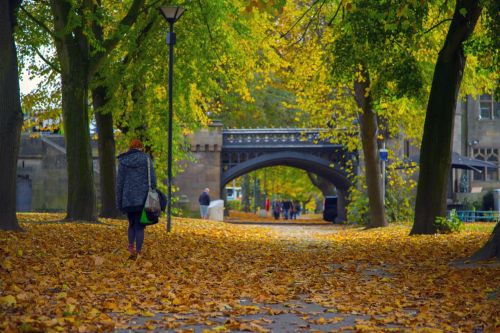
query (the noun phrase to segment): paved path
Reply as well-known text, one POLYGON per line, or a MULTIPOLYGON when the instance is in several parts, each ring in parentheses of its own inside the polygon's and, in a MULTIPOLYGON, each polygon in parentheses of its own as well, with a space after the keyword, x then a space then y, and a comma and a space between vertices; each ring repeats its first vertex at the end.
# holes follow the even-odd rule
MULTIPOLYGON (((230 316, 230 309, 218 316, 207 316, 202 323, 192 323, 194 316, 190 314, 157 314, 153 317, 136 317, 130 321, 130 329, 116 329, 115 333, 144 332, 186 332, 203 333, 204 331, 215 332, 219 331, 242 332, 328 332, 332 331, 355 332, 355 325, 370 318, 364 315, 342 314, 316 304, 306 302, 302 299, 296 300, 282 304, 265 304, 253 303, 245 298, 239 301, 242 306, 253 306, 257 309, 256 313, 242 316, 230 316), (145 325, 158 325, 156 329, 151 330, 145 329, 145 325), (174 323, 176 327, 170 329, 166 328, 174 323)), ((397 328, 397 325, 390 325, 386 328, 397 328)))
MULTIPOLYGON (((226 332, 228 328, 232 332, 242 332, 246 331, 261 332, 327 332, 332 331, 355 332, 355 325, 368 319, 368 316, 351 314, 341 314, 330 308, 326 308, 320 305, 306 301, 306 296, 282 304, 275 304, 253 303, 247 299, 240 299, 241 306, 255 306, 255 313, 237 316, 231 315, 231 309, 217 313, 203 316, 191 314, 158 313, 153 317, 133 317, 128 323, 131 328, 114 330, 116 333, 137 332, 188 332, 201 333, 205 331, 213 332, 220 331, 226 332), (157 327, 152 330, 145 329, 149 327, 157 327)), ((318 234, 326 235, 335 233, 345 228, 344 226, 318 222, 309 223, 305 222, 269 221, 256 222, 234 221, 225 221, 227 223, 253 226, 261 225, 283 240, 289 240, 300 243, 307 242, 319 242, 314 236, 318 234)), ((386 327, 396 329, 398 326, 391 325, 386 327)), ((384 271, 379 273, 384 276, 384 271)))

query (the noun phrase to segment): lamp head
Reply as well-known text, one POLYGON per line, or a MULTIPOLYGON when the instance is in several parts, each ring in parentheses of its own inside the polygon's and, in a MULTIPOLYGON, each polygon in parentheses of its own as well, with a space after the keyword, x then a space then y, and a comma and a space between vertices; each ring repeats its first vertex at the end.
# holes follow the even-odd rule
POLYGON ((177 6, 162 6, 158 8, 158 9, 162 15, 165 19, 167 21, 170 23, 174 23, 181 17, 184 12, 184 8, 177 6))

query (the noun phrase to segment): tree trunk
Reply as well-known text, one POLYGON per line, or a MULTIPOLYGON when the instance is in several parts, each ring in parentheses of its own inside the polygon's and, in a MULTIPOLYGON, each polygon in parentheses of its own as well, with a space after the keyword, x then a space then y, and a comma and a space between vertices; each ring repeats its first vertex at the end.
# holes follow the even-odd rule
MULTIPOLYGON (((80 29, 56 38, 56 48, 61 66, 62 98, 62 105, 67 156, 68 186, 67 220, 93 221, 97 219, 95 190, 93 172, 93 164, 90 141, 88 103, 88 72, 89 60, 88 43, 85 33, 80 29)), ((65 31, 72 8, 69 2, 52 0, 52 8, 54 19, 54 24, 56 31, 65 31)))
POLYGON ((322 192, 323 196, 330 196, 335 195, 336 192, 334 184, 327 179, 313 173, 309 172, 307 172, 307 174, 312 184, 316 187, 322 192))
POLYGON ((433 234, 436 230, 434 224, 436 217, 446 215, 446 197, 449 173, 451 165, 452 138, 454 125, 456 102, 461 83, 466 60, 463 51, 463 44, 473 31, 481 12, 479 1, 472 0, 456 1, 455 12, 443 47, 438 55, 427 109, 420 155, 420 168, 417 192, 414 224, 410 234, 433 234), (467 11, 465 17, 459 12, 464 9, 467 11))
POLYGON ((490 238, 484 246, 473 255, 470 259, 472 261, 477 261, 488 260, 493 258, 497 258, 497 260, 500 260, 500 221, 496 225, 490 238))
POLYGON ((250 183, 248 174, 244 174, 246 175, 243 175, 242 188, 242 209, 245 213, 250 211, 250 183))
POLYGON ((372 109, 372 103, 369 91, 370 85, 370 77, 367 69, 363 67, 358 74, 364 81, 354 80, 355 99, 357 104, 362 110, 360 117, 361 136, 364 160, 365 160, 365 171, 368 193, 370 220, 368 227, 383 227, 388 225, 385 216, 385 209, 383 199, 381 173, 378 149, 377 141, 378 129, 377 116, 372 109))
POLYGON ((18 231, 22 230, 18 223, 16 215, 16 195, 17 161, 20 143, 20 136, 23 119, 23 115, 21 109, 17 54, 16 47, 13 34, 16 21, 17 10, 21 1, 11 0, 2 0, 0 4, 0 117, 0 182, 1 186, 0 195, 0 230, 14 230, 18 231))
POLYGON ((347 195, 348 197, 348 190, 337 189, 337 212, 338 214, 335 222, 340 223, 345 222, 347 219, 347 215, 346 208, 348 204, 347 195))
POLYGON ((93 172, 93 164, 90 141, 87 86, 81 83, 85 80, 85 71, 73 68, 72 74, 68 75, 64 73, 61 75, 62 79, 62 99, 64 126, 67 155, 68 179, 68 187, 67 220, 95 221, 97 219, 95 190, 93 172))
POLYGON ((106 88, 103 86, 97 86, 92 92, 95 115, 98 133, 99 174, 100 179, 101 217, 112 218, 119 217, 121 214, 116 207, 116 195, 115 193, 116 185, 115 142, 113 128, 113 117, 111 112, 103 113, 99 110, 108 102, 106 95, 106 88))

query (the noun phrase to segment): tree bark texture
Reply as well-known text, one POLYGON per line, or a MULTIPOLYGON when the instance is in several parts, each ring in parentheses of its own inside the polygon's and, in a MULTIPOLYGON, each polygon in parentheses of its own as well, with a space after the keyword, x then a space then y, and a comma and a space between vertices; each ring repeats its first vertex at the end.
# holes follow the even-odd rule
POLYGON ((335 195, 335 188, 334 184, 327 179, 315 174, 311 173, 312 172, 307 172, 307 174, 313 185, 319 189, 322 192, 323 196, 330 196, 335 195))
POLYGON ((454 126, 456 103, 461 83, 466 60, 463 50, 463 44, 473 31, 481 12, 479 1, 469 0, 465 1, 457 1, 454 14, 443 47, 439 53, 435 68, 427 109, 420 155, 420 168, 417 192, 414 224, 410 234, 432 234, 436 232, 434 224, 435 218, 446 214, 446 198, 449 174, 451 166, 452 138, 454 126), (464 17, 460 12, 464 8, 467 12, 464 17))
POLYGON ((335 187, 334 184, 327 179, 307 171, 307 174, 313 185, 319 189, 325 197, 328 196, 337 195, 337 215, 336 222, 342 222, 346 221, 347 194, 347 190, 343 190, 335 187))
POLYGON ((496 225, 490 238, 485 245, 472 256, 469 260, 476 261, 488 260, 494 258, 500 261, 500 221, 496 225))
POLYGON ((116 196, 115 192, 116 186, 116 171, 115 154, 116 152, 113 128, 113 117, 111 112, 105 113, 101 112, 102 107, 106 104, 108 100, 106 96, 107 92, 105 86, 98 86, 92 90, 93 104, 98 132, 99 177, 100 181, 100 194, 101 208, 100 217, 112 218, 119 217, 121 214, 116 207, 116 196))
MULTIPOLYGON (((76 29, 56 38, 56 48, 61 66, 62 94, 62 102, 64 126, 64 132, 66 144, 68 176, 67 220, 93 221, 97 219, 96 203, 90 135, 89 131, 88 84, 89 51, 87 38, 81 29, 76 29)), ((56 31, 63 31, 67 26, 71 9, 71 3, 59 0, 51 0, 54 19, 54 24, 56 31)))
POLYGON ((368 90, 370 86, 370 79, 368 70, 363 66, 358 74, 363 80, 356 79, 354 83, 355 97, 357 104, 362 110, 359 117, 361 130, 360 132, 365 163, 365 171, 368 193, 370 220, 368 227, 383 227, 388 225, 385 216, 385 209, 383 200, 381 172, 377 141, 378 127, 377 116, 372 109, 372 101, 368 90))
POLYGON ((0 3, 0 157, 0 230, 14 230, 18 231, 22 230, 18 223, 16 215, 16 195, 17 161, 20 143, 20 136, 23 119, 21 107, 17 55, 14 37, 14 28, 16 24, 16 18, 17 10, 20 4, 20 0, 2 0, 0 3))
POLYGON ((348 192, 347 190, 339 189, 337 187, 337 205, 338 209, 337 210, 338 214, 335 222, 340 223, 345 222, 347 219, 347 214, 346 210, 348 203, 347 196, 348 198, 348 192))
POLYGON ((249 176, 250 175, 247 174, 243 175, 242 188, 242 210, 246 212, 250 212, 250 183, 249 176))

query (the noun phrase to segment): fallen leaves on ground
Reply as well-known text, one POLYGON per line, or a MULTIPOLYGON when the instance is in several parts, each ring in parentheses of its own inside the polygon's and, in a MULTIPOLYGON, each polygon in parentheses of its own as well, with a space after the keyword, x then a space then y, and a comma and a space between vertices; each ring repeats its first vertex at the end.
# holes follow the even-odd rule
MULTIPOLYGON (((168 313, 162 320, 151 320, 143 325, 144 329, 180 327, 180 322, 205 323, 215 315, 228 317, 225 323, 214 323, 212 331, 228 331, 235 329, 263 332, 267 329, 257 322, 243 323, 236 320, 238 315, 259 313, 259 305, 241 305, 240 300, 244 298, 260 304, 280 303, 301 297, 341 314, 361 314, 369 317, 350 328, 361 332, 405 330, 423 332, 469 332, 476 329, 495 333, 500 325, 500 304, 497 297, 491 297, 500 287, 499 265, 458 267, 450 264, 453 260, 468 256, 486 242, 494 224, 472 225, 460 234, 408 237, 409 226, 395 225, 384 229, 366 230, 333 226, 330 233, 307 234, 307 239, 290 238, 270 227, 241 225, 191 219, 173 219, 173 232, 166 234, 164 222, 147 228, 143 255, 136 261, 127 261, 127 221, 103 220, 104 224, 56 223, 53 214, 23 214, 19 217, 25 233, 0 232, 0 329, 7 332, 52 332, 63 331, 86 332, 110 331, 128 326, 132 316, 153 317, 158 313, 168 313)), ((319 325, 342 320, 321 318, 312 322, 319 325)))

